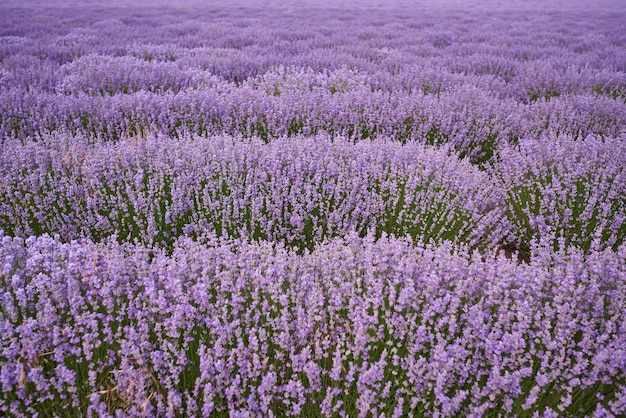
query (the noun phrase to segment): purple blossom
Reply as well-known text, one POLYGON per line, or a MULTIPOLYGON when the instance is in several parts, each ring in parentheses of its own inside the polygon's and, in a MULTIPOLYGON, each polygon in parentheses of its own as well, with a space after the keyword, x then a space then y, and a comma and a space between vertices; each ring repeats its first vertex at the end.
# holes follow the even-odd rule
POLYGON ((459 0, 433 2, 313 1, 305 5, 281 0, 229 2, 218 7, 193 0, 158 5, 144 0, 113 1, 107 10, 82 3, 5 0, 0 7, 0 413, 5 416, 348 416, 621 416, 626 414, 626 265, 624 188, 626 104, 625 8, 615 2, 535 1, 469 5, 459 0))

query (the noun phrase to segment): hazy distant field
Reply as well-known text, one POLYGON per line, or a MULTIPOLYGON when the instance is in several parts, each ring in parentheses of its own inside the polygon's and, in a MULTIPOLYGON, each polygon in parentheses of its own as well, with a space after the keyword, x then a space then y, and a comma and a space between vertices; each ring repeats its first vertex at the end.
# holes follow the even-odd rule
POLYGON ((2 2, 0 17, 0 415, 7 416, 529 416, 624 416, 626 407, 626 8, 616 2, 409 2, 241 1, 231 2, 113 2, 2 2))

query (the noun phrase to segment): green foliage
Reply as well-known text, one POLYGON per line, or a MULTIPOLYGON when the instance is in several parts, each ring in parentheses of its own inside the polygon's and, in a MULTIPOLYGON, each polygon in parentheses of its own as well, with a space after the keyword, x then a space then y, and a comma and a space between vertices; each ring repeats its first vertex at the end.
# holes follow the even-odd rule
POLYGON ((591 90, 598 95, 603 96, 607 96, 615 100, 626 102, 626 88, 621 87, 606 87, 596 86, 591 90))
POLYGON ((548 101, 552 98, 561 96, 561 92, 554 90, 547 90, 531 90, 528 94, 530 103, 533 103, 537 101, 542 100, 548 101))

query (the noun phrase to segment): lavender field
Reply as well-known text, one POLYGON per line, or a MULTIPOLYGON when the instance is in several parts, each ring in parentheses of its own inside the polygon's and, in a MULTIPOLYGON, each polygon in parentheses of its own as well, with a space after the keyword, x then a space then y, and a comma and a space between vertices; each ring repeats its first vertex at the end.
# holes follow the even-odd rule
POLYGON ((618 1, 455 1, 257 0, 152 2, 145 0, 91 2, 6 0, 0 4, 0 416, 21 417, 209 417, 496 417, 626 417, 626 5, 618 1))

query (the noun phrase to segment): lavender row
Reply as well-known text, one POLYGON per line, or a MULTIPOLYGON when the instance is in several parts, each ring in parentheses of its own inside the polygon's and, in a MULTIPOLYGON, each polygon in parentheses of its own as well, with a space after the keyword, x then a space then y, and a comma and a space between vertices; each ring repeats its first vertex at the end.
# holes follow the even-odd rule
POLYGON ((459 159, 450 149, 435 149, 413 143, 405 145, 381 138, 357 143, 323 136, 284 139, 265 144, 260 140, 225 137, 190 137, 180 140, 160 136, 91 145, 82 137, 49 136, 46 140, 26 144, 7 142, 0 156, 2 167, 0 174, 0 226, 10 235, 57 234, 67 240, 85 237, 98 240, 116 233, 120 240, 138 240, 147 245, 169 245, 181 235, 200 236, 208 230, 224 236, 242 236, 279 242, 301 249, 310 248, 328 238, 354 231, 364 234, 371 228, 379 236, 383 233, 440 241, 467 242, 482 249, 507 244, 526 253, 533 241, 551 242, 554 246, 573 245, 585 250, 619 247, 626 237, 626 143, 623 138, 590 137, 576 141, 566 137, 548 137, 503 148, 499 159, 482 171, 459 159))
MULTIPOLYGON (((281 137, 325 133, 357 139, 391 136, 404 142, 413 141, 430 144, 452 144, 459 152, 477 162, 487 162, 503 145, 549 133, 583 138, 589 135, 620 136, 626 125, 626 105, 610 98, 587 95, 563 97, 526 105, 490 97, 472 86, 460 86, 456 90, 435 95, 421 92, 399 93, 372 92, 369 86, 346 87, 346 91, 338 93, 329 88, 306 89, 280 92, 281 85, 267 81, 255 87, 245 86, 239 88, 219 84, 201 89, 188 89, 175 94, 140 91, 130 95, 93 97, 82 94, 66 96, 49 93, 26 93, 21 90, 5 90, 0 105, 0 129, 2 137, 29 140, 56 131, 91 137, 93 142, 147 135, 154 132, 181 137, 189 133, 206 136, 219 134, 257 136, 267 140, 281 137)), ((286 77, 284 82, 296 82, 298 71, 286 77)), ((351 83, 351 72, 340 83, 351 83)), ((340 78, 341 74, 333 73, 330 78, 340 78)))
POLYGON ((491 184, 488 175, 466 161, 459 160, 450 150, 430 148, 417 144, 402 145, 396 141, 380 139, 356 143, 320 136, 277 140, 266 144, 260 140, 222 137, 176 139, 161 137, 89 145, 81 138, 52 136, 43 141, 25 144, 6 142, 0 157, 0 226, 8 234, 21 236, 55 234, 66 240, 88 237, 97 241, 114 234, 122 241, 138 241, 146 245, 169 246, 182 235, 199 237, 208 232, 223 236, 268 240, 302 250, 309 249, 329 238, 355 232, 364 235, 371 229, 376 235, 410 236, 417 240, 465 242, 477 248, 494 248, 509 234, 502 204, 505 193, 491 184))
MULTIPOLYGON (((527 62, 516 59, 477 53, 467 54, 457 57, 450 53, 446 56, 426 59, 412 52, 391 65, 384 60, 365 69, 339 56, 331 66, 327 63, 313 65, 306 59, 273 55, 273 63, 241 79, 231 80, 218 66, 233 66, 232 71, 246 67, 246 60, 255 61, 256 56, 245 56, 236 50, 204 47, 190 50, 181 49, 178 54, 182 56, 162 61, 137 55, 131 51, 122 56, 97 54, 88 51, 65 64, 55 64, 44 60, 40 57, 20 54, 7 56, 3 61, 0 81, 4 87, 18 87, 34 91, 62 94, 85 93, 91 95, 129 94, 140 90, 175 93, 188 88, 200 88, 217 79, 224 84, 239 85, 258 82, 275 73, 280 68, 295 68, 303 75, 309 71, 317 75, 297 80, 301 86, 312 87, 327 73, 349 68, 358 76, 351 82, 365 84, 373 90, 400 92, 415 90, 434 92, 448 91, 465 84, 477 87, 493 97, 527 103, 540 99, 569 95, 599 94, 623 100, 626 81, 623 70, 607 68, 590 68, 593 63, 582 61, 563 64, 564 57, 541 57, 527 62)), ((384 46, 380 54, 394 56, 394 52, 384 46)), ((147 51, 159 48, 146 46, 147 51)), ((342 89, 341 83, 332 87, 342 89)), ((143 52, 149 57, 150 52, 143 52)))
POLYGON ((474 257, 462 248, 418 246, 408 240, 361 238, 351 235, 301 257, 272 245, 211 241, 207 246, 182 238, 170 256, 144 247, 84 241, 63 244, 47 236, 26 239, 2 237, 0 247, 2 295, 0 302, 0 412, 13 416, 48 415, 62 410, 82 416, 187 416, 219 414, 234 416, 431 416, 483 416, 488 414, 522 416, 623 416, 626 412, 626 247, 614 252, 555 251, 537 247, 529 264, 518 264, 504 258, 474 257))

